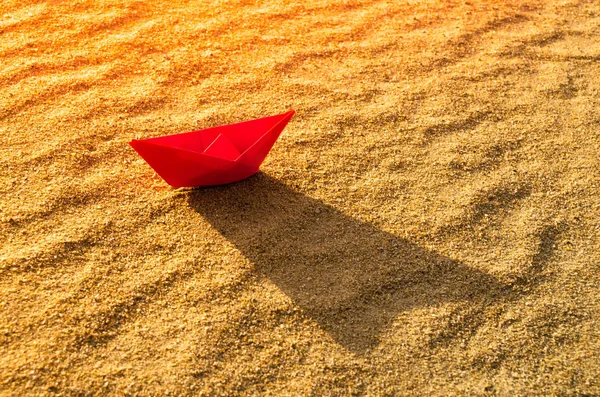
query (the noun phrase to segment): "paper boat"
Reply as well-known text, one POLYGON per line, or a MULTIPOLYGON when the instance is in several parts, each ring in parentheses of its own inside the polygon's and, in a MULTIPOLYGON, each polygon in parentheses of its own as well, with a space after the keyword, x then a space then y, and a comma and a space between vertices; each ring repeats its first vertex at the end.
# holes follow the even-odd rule
POLYGON ((139 140, 132 140, 129 145, 172 187, 192 187, 220 185, 240 181, 256 173, 275 142, 295 112, 293 110, 282 114, 239 123, 179 134, 139 140))

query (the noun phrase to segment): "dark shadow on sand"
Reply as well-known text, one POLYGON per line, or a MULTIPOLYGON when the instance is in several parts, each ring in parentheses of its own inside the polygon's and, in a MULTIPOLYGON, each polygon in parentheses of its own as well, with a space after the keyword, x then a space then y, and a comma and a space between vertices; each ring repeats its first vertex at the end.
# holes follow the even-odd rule
POLYGON ((236 246, 255 266, 256 270, 271 280, 340 344, 357 353, 365 353, 377 345, 380 336, 401 312, 415 308, 437 305, 449 301, 482 301, 504 288, 495 278, 451 259, 418 246, 405 239, 378 229, 372 225, 349 217, 331 206, 302 194, 264 174, 259 174, 235 185, 189 191, 188 198, 190 206, 205 217, 219 232, 236 246))

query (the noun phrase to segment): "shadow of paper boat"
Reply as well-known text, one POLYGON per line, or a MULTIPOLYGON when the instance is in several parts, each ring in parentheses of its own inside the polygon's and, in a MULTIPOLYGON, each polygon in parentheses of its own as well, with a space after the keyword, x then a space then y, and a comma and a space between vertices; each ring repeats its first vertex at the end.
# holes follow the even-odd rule
MULTIPOLYGON (((378 345, 381 334, 387 331, 401 313, 417 309, 449 304, 455 307, 459 315, 465 315, 475 324, 479 323, 478 317, 492 299, 505 293, 507 287, 493 276, 420 246, 406 239, 379 229, 372 224, 355 219, 319 200, 307 196, 260 172, 254 177, 239 184, 186 192, 189 205, 199 213, 255 266, 255 270, 271 281, 337 342, 355 353, 364 354, 378 345)), ((462 336, 449 329, 441 331, 432 343, 453 343, 462 336)))
POLYGON ((272 147, 295 112, 292 110, 287 113, 249 121, 185 133, 140 140, 133 140, 129 143, 139 155, 172 187, 195 187, 220 185, 240 181, 256 173, 272 147))

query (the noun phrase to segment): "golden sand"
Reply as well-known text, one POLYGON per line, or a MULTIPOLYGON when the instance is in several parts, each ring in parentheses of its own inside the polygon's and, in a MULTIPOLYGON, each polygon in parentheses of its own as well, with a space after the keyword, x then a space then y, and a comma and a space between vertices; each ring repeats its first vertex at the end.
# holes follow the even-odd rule
POLYGON ((260 1, 1 1, 0 12, 0 395, 65 395, 337 395, 600 395, 600 3, 596 0, 528 0, 260 1), (297 112, 257 175, 238 184, 202 190, 171 189, 128 146, 129 140, 171 134, 281 113, 291 108, 297 112))

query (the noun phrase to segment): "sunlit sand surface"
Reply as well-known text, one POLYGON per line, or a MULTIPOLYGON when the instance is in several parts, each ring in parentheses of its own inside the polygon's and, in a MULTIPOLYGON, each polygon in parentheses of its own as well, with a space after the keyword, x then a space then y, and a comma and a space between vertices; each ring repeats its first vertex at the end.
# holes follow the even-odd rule
POLYGON ((600 395, 600 159, 600 3, 594 0, 420 1, 159 1, 1 1, 0 10, 0 395, 178 395, 370 395, 600 395), (292 108, 297 112, 256 176, 234 185, 201 190, 171 189, 128 145, 129 140, 178 133, 282 113, 292 108))

